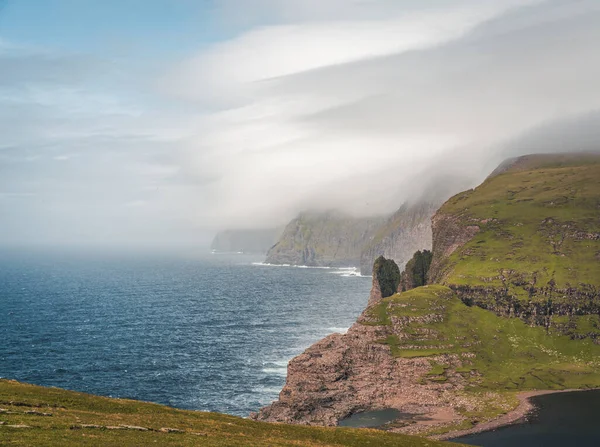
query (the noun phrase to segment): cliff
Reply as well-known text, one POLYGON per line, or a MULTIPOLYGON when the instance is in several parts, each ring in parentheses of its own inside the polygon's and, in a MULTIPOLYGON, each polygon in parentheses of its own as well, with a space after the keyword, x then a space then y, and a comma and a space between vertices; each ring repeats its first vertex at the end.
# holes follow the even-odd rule
POLYGON ((600 387, 600 346, 593 340, 600 332, 600 155, 526 156, 506 163, 477 188, 457 195, 446 202, 432 219, 432 253, 423 252, 411 260, 411 272, 396 273, 383 258, 376 261, 369 305, 346 334, 331 334, 289 362, 286 383, 277 401, 251 417, 259 420, 314 425, 336 425, 341 419, 363 411, 393 408, 412 416, 388 425, 389 430, 430 435, 482 426, 517 407, 517 391, 600 387), (402 292, 386 296, 396 283, 402 292), (426 279, 431 284, 410 289, 426 279))
POLYGON ((361 250, 373 236, 376 229, 380 226, 384 218, 355 218, 336 211, 323 212, 325 213, 308 212, 302 213, 287 225, 277 243, 267 252, 266 263, 317 266, 358 266, 360 262, 361 250))
POLYGON ((276 242, 282 231, 281 227, 274 229, 251 229, 227 230, 219 232, 214 238, 211 244, 211 250, 219 252, 232 252, 257 253, 265 254, 276 242))
POLYGON ((505 162, 480 187, 456 195, 444 204, 433 218, 433 258, 427 282, 447 285, 456 292, 465 303, 492 310, 500 315, 522 317, 527 323, 545 326, 552 330, 558 330, 577 338, 588 336, 595 338, 600 336, 600 183, 600 155, 561 155, 525 156, 505 162))
POLYGON ((394 260, 401 270, 417 250, 431 249, 432 239, 431 218, 441 204, 441 201, 428 201, 414 204, 405 204, 388 219, 375 233, 372 239, 366 244, 361 253, 360 260, 361 274, 370 274, 374 262, 377 257, 382 256, 394 260))

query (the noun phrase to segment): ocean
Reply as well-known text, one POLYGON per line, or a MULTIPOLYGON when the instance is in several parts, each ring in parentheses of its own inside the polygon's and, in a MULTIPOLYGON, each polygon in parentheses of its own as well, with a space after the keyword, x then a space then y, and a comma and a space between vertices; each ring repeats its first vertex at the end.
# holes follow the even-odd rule
POLYGON ((262 257, 239 254, 117 254, 52 250, 42 251, 20 250, 0 253, 0 305, 3 313, 0 323, 0 377, 46 386, 53 386, 107 396, 144 400, 186 409, 213 411, 245 416, 276 399, 285 382, 287 361, 329 333, 346 331, 366 306, 372 279, 359 276, 355 269, 328 269, 261 265, 262 257))

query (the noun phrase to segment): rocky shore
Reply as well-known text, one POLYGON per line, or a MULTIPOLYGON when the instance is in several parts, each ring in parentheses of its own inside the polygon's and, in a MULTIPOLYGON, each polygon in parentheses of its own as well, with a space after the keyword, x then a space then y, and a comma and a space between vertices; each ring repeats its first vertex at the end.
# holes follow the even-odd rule
MULTIPOLYGON (((335 426, 342 420, 354 414, 372 410, 391 409, 414 415, 412 419, 385 427, 390 431, 411 434, 426 434, 439 427, 456 425, 466 420, 456 408, 477 411, 484 401, 492 400, 505 411, 510 411, 515 406, 498 393, 487 393, 484 399, 462 392, 468 383, 464 375, 454 371, 461 367, 468 355, 445 354, 432 357, 402 357, 394 356, 389 345, 382 343, 387 337, 405 337, 402 320, 393 321, 390 326, 375 324, 376 307, 382 299, 378 278, 374 273, 373 286, 368 307, 346 334, 333 334, 316 343, 289 363, 286 384, 279 396, 279 400, 251 415, 256 420, 297 424, 335 426), (446 370, 443 382, 431 376, 432 362, 439 362, 453 367, 446 370)), ((420 317, 423 322, 442 317, 433 313, 420 317)))

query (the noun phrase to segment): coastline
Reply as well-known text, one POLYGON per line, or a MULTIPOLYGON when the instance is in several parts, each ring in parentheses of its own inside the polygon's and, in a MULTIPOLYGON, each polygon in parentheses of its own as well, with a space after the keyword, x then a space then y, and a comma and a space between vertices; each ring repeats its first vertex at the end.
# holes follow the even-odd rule
POLYGON ((552 390, 537 390, 518 392, 517 397, 519 400, 519 405, 512 410, 497 418, 477 425, 471 428, 462 430, 451 431, 443 434, 428 437, 434 440, 449 440, 486 431, 490 431, 507 426, 525 422, 528 415, 535 409, 535 405, 530 401, 533 397, 550 394, 560 393, 590 391, 595 388, 589 389, 574 389, 552 390))

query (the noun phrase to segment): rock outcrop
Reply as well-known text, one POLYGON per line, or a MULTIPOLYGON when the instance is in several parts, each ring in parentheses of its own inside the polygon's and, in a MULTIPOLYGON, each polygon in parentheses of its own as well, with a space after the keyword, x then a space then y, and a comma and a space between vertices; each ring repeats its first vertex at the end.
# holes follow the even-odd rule
POLYGON ((442 202, 433 200, 420 202, 415 204, 405 204, 388 219, 375 233, 371 241, 363 248, 360 258, 360 268, 363 275, 370 274, 375 259, 381 256, 394 260, 398 266, 402 270, 417 250, 431 249, 432 241, 432 234, 431 219, 442 202))
MULTIPOLYGON (((252 415, 254 419, 272 422, 280 422, 311 425, 336 425, 341 419, 362 411, 392 408, 411 413, 422 414, 437 413, 442 407, 449 412, 454 411, 447 404, 447 393, 464 388, 464 381, 459 374, 443 381, 423 380, 431 370, 431 360, 425 357, 403 358, 393 356, 389 346, 380 342, 391 336, 399 336, 403 333, 400 322, 392 326, 378 325, 372 311, 373 307, 369 307, 345 335, 333 334, 316 343, 289 363, 286 384, 276 402, 252 415)), ((443 361, 460 365, 460 359, 445 355, 443 361)))
POLYGON ((400 283, 398 288, 398 292, 401 292, 413 289, 427 284, 429 276, 429 272, 432 259, 432 252, 428 250, 419 251, 413 255, 413 258, 406 264, 405 268, 400 277, 400 283))
POLYGON ((374 262, 372 275, 373 279, 373 285, 369 300, 369 306, 374 304, 384 298, 394 295, 398 291, 401 277, 399 268, 393 260, 384 258, 382 255, 374 262))
POLYGON ((215 236, 211 244, 211 250, 218 252, 237 253, 237 252, 261 254, 265 254, 276 242, 283 230, 282 228, 274 228, 272 229, 250 229, 228 230, 221 231, 215 236))
POLYGON ((309 212, 302 213, 288 224, 276 244, 267 252, 266 263, 316 266, 359 266, 362 249, 372 238, 376 230, 384 220, 384 218, 357 218, 335 211, 323 212, 325 213, 309 212))

